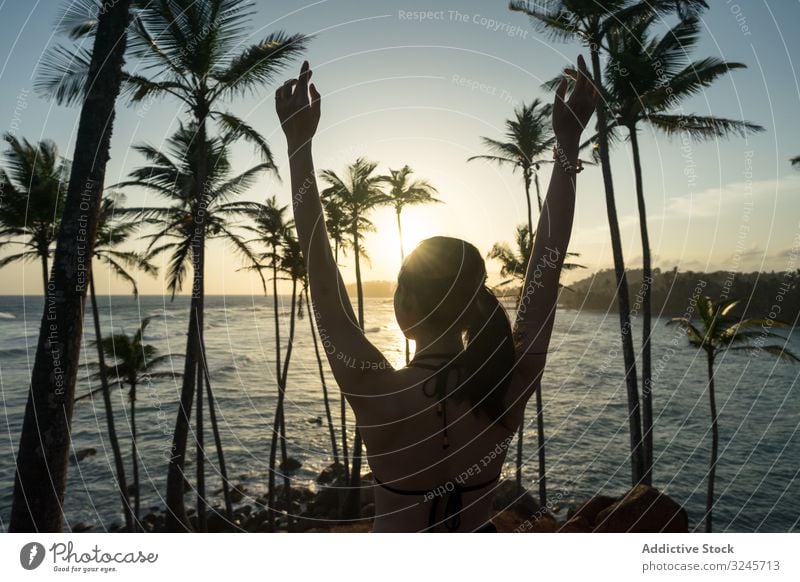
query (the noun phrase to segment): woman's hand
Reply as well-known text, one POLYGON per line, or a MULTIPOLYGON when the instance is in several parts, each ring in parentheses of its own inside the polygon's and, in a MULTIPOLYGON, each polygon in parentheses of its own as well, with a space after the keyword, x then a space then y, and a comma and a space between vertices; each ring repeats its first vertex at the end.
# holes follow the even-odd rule
POLYGON ((310 143, 316 131, 320 118, 320 109, 321 97, 313 84, 308 85, 312 72, 306 60, 301 67, 299 78, 288 80, 275 91, 276 109, 281 125, 286 136, 290 152, 310 143))
POLYGON ((594 112, 599 99, 599 94, 589 74, 583 57, 578 55, 578 70, 566 69, 566 74, 576 80, 575 85, 568 99, 565 99, 568 86, 568 80, 564 78, 557 88, 553 112, 553 130, 560 147, 577 147, 582 132, 594 112))

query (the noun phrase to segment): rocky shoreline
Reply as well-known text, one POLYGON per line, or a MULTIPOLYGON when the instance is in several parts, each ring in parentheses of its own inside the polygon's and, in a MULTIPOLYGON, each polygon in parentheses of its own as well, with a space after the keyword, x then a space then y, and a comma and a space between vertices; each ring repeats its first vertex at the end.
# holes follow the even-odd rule
MULTIPOLYGON (((619 497, 598 495, 568 509, 565 519, 560 519, 553 514, 560 513, 561 507, 542 508, 529 492, 518 495, 514 481, 504 480, 497 486, 493 503, 495 513, 492 520, 500 533, 554 533, 627 532, 648 533, 659 532, 688 533, 688 516, 686 510, 668 496, 647 485, 638 485, 619 497)), ((291 487, 291 506, 287 508, 283 485, 276 487, 276 532, 370 532, 374 508, 373 478, 370 472, 362 477, 361 519, 347 521, 340 518, 347 488, 341 485, 341 469, 332 465, 318 475, 316 492, 307 487, 291 487)), ((228 520, 222 503, 211 504, 206 516, 207 532, 269 532, 270 528, 266 496, 252 497, 244 484, 232 486, 231 495, 234 504, 233 519, 228 520)), ((165 508, 151 507, 141 520, 144 532, 165 532, 165 508)), ((72 532, 103 531, 86 522, 80 522, 72 528, 72 532)), ((197 527, 197 513, 193 507, 187 511, 193 529, 197 527)), ((108 532, 124 532, 123 523, 113 523, 108 532)))

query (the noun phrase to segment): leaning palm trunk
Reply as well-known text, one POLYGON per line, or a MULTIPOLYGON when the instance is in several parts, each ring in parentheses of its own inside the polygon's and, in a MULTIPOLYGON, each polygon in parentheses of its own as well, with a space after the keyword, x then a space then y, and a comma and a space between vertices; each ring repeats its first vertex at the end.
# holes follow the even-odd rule
POLYGON ((136 531, 142 531, 139 520, 140 514, 140 502, 141 498, 138 459, 137 435, 136 418, 136 394, 137 384, 132 382, 129 394, 130 403, 131 435, 132 465, 134 484, 134 514, 136 525, 136 531))
MULTIPOLYGON (((398 209, 396 212, 396 217, 398 230, 401 264, 401 266, 405 259, 403 240, 402 224, 401 217, 401 211, 398 209)), ((404 337, 405 355, 406 364, 410 363, 410 343, 407 337, 404 337)))
MULTIPOLYGON (((345 503, 344 518, 352 519, 360 517, 360 497, 362 453, 362 437, 358 426, 356 425, 353 449, 353 460, 348 493, 345 503)), ((355 216, 353 233, 355 260, 355 267, 357 294, 358 319, 359 327, 364 330, 364 304, 360 265, 360 247, 358 227, 358 216, 355 216)))
MULTIPOLYGON (((205 462, 204 439, 203 412, 203 394, 204 376, 198 369, 197 381, 196 400, 196 407, 197 409, 195 427, 196 441, 196 484, 197 523, 196 530, 202 532, 207 531, 207 521, 206 517, 207 509, 207 505, 205 497, 205 462)), ((198 361, 198 368, 203 364, 198 361)))
MULTIPOLYGON (((546 507, 546 488, 545 443, 542 396, 541 397, 541 385, 535 393, 537 431, 538 477, 539 503, 541 507, 546 507)), ((529 236, 528 243, 529 247, 527 255, 533 242, 532 204, 530 191, 531 177, 535 177, 536 192, 539 211, 541 214, 542 206, 538 177, 528 168, 523 170, 528 214, 528 230, 529 236)), ((523 416, 522 421, 518 430, 517 441, 516 472, 516 484, 518 495, 523 492, 522 477, 524 434, 525 421, 523 416)))
MULTIPOLYGON (((348 449, 347 414, 347 404, 344 394, 340 392, 340 413, 342 444, 342 457, 344 465, 344 471, 345 479, 349 482, 350 468, 348 449)), ((335 262, 338 266, 339 250, 339 243, 337 238, 334 251, 335 262)))
POLYGON ((275 476, 277 449, 277 438, 280 430, 281 422, 280 414, 282 405, 283 391, 281 377, 280 319, 279 312, 279 303, 277 291, 277 248, 273 246, 273 296, 274 328, 276 351, 276 374, 279 391, 271 440, 268 474, 268 523, 270 531, 275 531, 275 476))
POLYGON ((184 506, 183 500, 185 484, 185 478, 183 470, 185 463, 185 455, 189 424, 194 395, 197 354, 198 331, 197 308, 193 297, 191 306, 183 380, 178 413, 173 438, 171 453, 168 469, 166 503, 167 507, 166 528, 169 532, 188 531, 189 525, 184 506))
POLYGON ((275 530, 276 517, 275 508, 277 448, 278 440, 280 438, 283 468, 285 502, 287 509, 287 529, 291 528, 291 499, 290 482, 286 468, 287 455, 284 410, 284 404, 289 360, 291 355, 295 324, 296 290, 296 279, 293 283, 291 306, 289 340, 285 359, 282 364, 280 341, 279 303, 277 292, 278 267, 277 262, 277 246, 273 246, 273 297, 276 351, 276 373, 279 393, 276 408, 270 449, 268 487, 268 524, 271 531, 275 530))
MULTIPOLYGON (((284 488, 284 501, 287 513, 287 530, 292 528, 291 511, 291 482, 288 474, 286 462, 288 458, 286 447, 286 440, 284 408, 289 362, 291 356, 295 327, 296 291, 296 281, 293 282, 290 319, 290 328, 286 356, 283 362, 283 366, 277 368, 278 378, 278 387, 279 391, 270 449, 270 469, 269 478, 268 507, 270 528, 273 532, 275 528, 275 467, 277 459, 277 444, 280 437, 282 455, 284 488)), ((275 295, 275 301, 277 306, 277 268, 274 266, 273 288, 275 295)), ((276 335, 279 336, 277 324, 278 320, 276 318, 276 335)), ((276 306, 275 312, 277 317, 278 311, 276 306)))
POLYGON ((127 531, 133 532, 135 523, 129 498, 123 461, 120 447, 116 431, 111 400, 102 342, 102 335, 99 320, 99 312, 96 297, 93 273, 90 272, 89 278, 90 288, 90 296, 98 355, 99 374, 108 430, 117 476, 117 484, 122 502, 127 531))
MULTIPOLYGON (((224 455, 216 415, 216 400, 212 390, 207 367, 204 362, 203 369, 203 375, 205 382, 208 403, 209 417, 211 422, 213 435, 218 458, 220 474, 222 481, 223 494, 226 510, 226 514, 229 521, 233 521, 233 513, 231 496, 224 455)), ((205 353, 205 347, 203 347, 203 353, 205 353)))
POLYGON ((195 113, 197 117, 197 139, 199 144, 197 158, 194 162, 196 171, 192 215, 195 232, 191 242, 193 273, 193 282, 184 373, 178 413, 173 438, 172 452, 168 469, 167 490, 167 531, 191 531, 184 503, 185 476, 184 471, 191 410, 195 394, 195 389, 203 361, 202 349, 204 345, 203 338, 204 282, 204 257, 206 228, 204 223, 206 163, 206 118, 209 112, 198 109, 195 113))
POLYGON ((282 462, 284 467, 283 471, 284 487, 284 500, 287 510, 287 530, 292 531, 293 525, 291 499, 291 480, 289 476, 287 460, 288 460, 287 447, 285 413, 285 396, 288 383, 288 371, 293 349, 293 345, 295 333, 297 298, 297 279, 293 277, 292 284, 292 296, 290 308, 290 321, 288 342, 287 346, 282 375, 283 397, 280 403, 280 414, 281 422, 280 429, 282 462))
MULTIPOLYGON (((606 110, 602 104, 596 110, 597 120, 599 149, 611 239, 618 296, 619 314, 628 403, 631 459, 632 483, 636 485, 642 481, 644 474, 644 457, 642 447, 642 430, 640 406, 630 315, 630 301, 615 200, 609 153, 606 110)), ((591 44, 591 57, 594 81, 600 86, 602 77, 600 58, 597 45, 591 44)))
MULTIPOLYGON (((542 396, 542 386, 540 382, 539 388, 536 390, 535 405, 536 403, 537 421, 538 457, 539 469, 539 501, 540 507, 544 508, 547 504, 546 493, 546 464, 545 441, 542 396)), ((533 171, 533 176, 536 192, 539 213, 541 216, 542 206, 542 201, 538 176, 538 172, 533 171)), ((533 237, 533 230, 529 230, 531 241, 533 237)), ((529 224, 530 229, 533 224, 529 224)))
MULTIPOLYGON (((336 435, 331 409, 327 385, 314 323, 314 318, 310 315, 309 320, 310 330, 312 338, 323 392, 323 396, 327 422, 329 427, 334 465, 338 467, 340 464, 336 435)), ((310 308, 311 305, 307 286, 304 291, 306 300, 306 305, 310 308)))
POLYGON ((705 532, 709 533, 712 532, 712 512, 714 501, 714 489, 719 437, 718 430, 718 420, 715 396, 714 375, 714 353, 709 349, 707 349, 707 361, 709 384, 708 382, 712 433, 712 443, 708 477, 707 490, 705 522, 705 532))
POLYGON ((642 313, 643 324, 642 331, 642 414, 644 475, 643 482, 647 484, 652 484, 653 463, 653 433, 652 400, 651 345, 652 273, 651 257, 647 219, 643 187, 642 171, 636 126, 630 126, 629 131, 633 156, 643 258, 642 283, 641 289, 642 313))
POLYGON ((131 0, 118 0, 99 14, 89 70, 86 96, 81 111, 68 190, 53 261, 52 286, 45 287, 45 303, 19 446, 9 530, 13 532, 60 532, 63 524, 63 500, 65 492, 76 379, 79 364, 86 291, 86 265, 82 262, 93 255, 98 217, 114 119, 114 105, 120 89, 131 0))

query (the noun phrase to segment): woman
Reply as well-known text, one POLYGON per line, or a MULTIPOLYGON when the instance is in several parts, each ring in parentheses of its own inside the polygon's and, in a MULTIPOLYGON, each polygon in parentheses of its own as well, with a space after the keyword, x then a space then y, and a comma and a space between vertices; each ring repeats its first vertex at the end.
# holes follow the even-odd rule
POLYGON ((276 91, 276 108, 288 143, 295 222, 306 263, 318 328, 329 339, 328 357, 335 379, 354 411, 376 482, 374 532, 457 531, 495 531, 490 519, 493 489, 499 478, 508 446, 522 421, 525 404, 540 384, 555 313, 559 276, 570 238, 574 209, 579 140, 599 98, 581 56, 576 71, 569 72, 577 81, 566 102, 567 80, 557 88, 552 124, 557 141, 554 170, 539 222, 513 331, 500 304, 485 284, 487 270, 477 248, 459 239, 436 237, 422 242, 403 262, 394 299, 396 318, 404 334, 415 341, 416 353, 409 365, 396 371, 360 330, 329 243, 312 160, 312 141, 319 122, 321 97, 312 83, 308 62, 303 63, 298 79, 289 80, 276 91))

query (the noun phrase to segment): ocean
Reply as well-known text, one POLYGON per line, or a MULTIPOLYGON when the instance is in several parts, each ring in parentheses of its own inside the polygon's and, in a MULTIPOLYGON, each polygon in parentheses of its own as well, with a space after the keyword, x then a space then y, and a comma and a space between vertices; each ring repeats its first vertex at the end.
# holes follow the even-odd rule
MULTIPOLYGON (((570 506, 596 494, 619 495, 630 486, 628 421, 617 314, 562 309, 557 315, 543 387, 548 496, 561 520, 570 506)), ((713 529, 722 532, 798 532, 800 517, 800 366, 777 361, 773 356, 731 351, 717 361, 716 384, 720 431, 713 529)), ((270 437, 277 396, 272 298, 260 296, 211 296, 206 299, 206 342, 210 375, 218 402, 218 417, 230 480, 255 497, 266 491, 270 437)), ((666 325, 666 318, 654 318, 653 345, 655 444, 654 485, 688 509, 691 528, 702 529, 711 434, 704 354, 691 347, 678 328, 666 325)), ((15 460, 42 310, 42 297, 0 296, 0 393, 3 411, 0 421, 0 529, 7 529, 13 490, 15 460)), ((70 465, 65 504, 65 531, 82 521, 101 531, 123 521, 119 500, 114 490, 113 462, 100 395, 77 402, 72 423, 74 450, 95 449, 97 453, 70 465)), ((333 461, 318 370, 307 316, 297 322, 297 335, 289 373, 286 408, 288 453, 303 464, 293 476, 296 484, 314 488, 317 474, 333 461)), ((180 378, 159 378, 138 387, 137 422, 143 511, 165 505, 166 462, 180 389, 180 378)), ((188 298, 107 296, 99 298, 103 333, 135 332, 142 317, 152 317, 144 339, 162 354, 183 354, 188 316, 188 298)), ((397 367, 405 361, 402 334, 395 323, 391 299, 366 299, 367 335, 397 367)), ((536 497, 537 466, 535 409, 532 398, 526 420, 523 477, 536 497)), ((114 389, 112 395, 117 429, 130 483, 131 454, 127 390, 114 389)), ((99 386, 91 376, 96 358, 92 321, 87 315, 78 396, 99 386)), ((221 485, 209 422, 206 412, 207 490, 212 495, 221 485)), ((338 435, 338 390, 325 364, 338 435)), ((289 297, 280 297, 284 342, 288 331, 289 297)), ((182 372, 182 361, 178 356, 158 370, 182 372)), ((800 332, 791 336, 787 347, 800 354, 800 332)), ((189 434, 189 473, 193 475, 194 435, 189 434)), ((510 479, 514 474, 512 443, 505 470, 510 479)), ((641 338, 636 319, 633 328, 637 349, 641 338)), ((211 503, 221 503, 221 495, 215 495, 211 503)), ((352 413, 348 418, 352 438, 352 413)), ((186 503, 195 503, 190 492, 186 503)))

